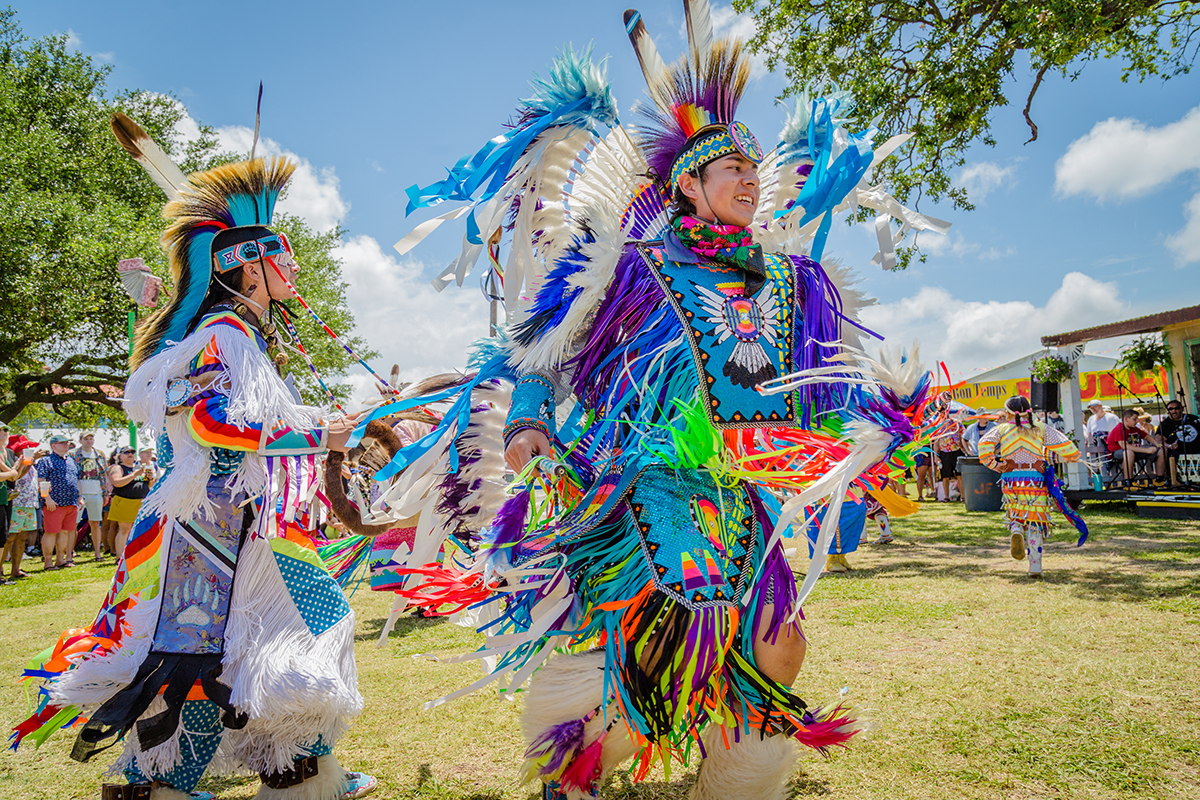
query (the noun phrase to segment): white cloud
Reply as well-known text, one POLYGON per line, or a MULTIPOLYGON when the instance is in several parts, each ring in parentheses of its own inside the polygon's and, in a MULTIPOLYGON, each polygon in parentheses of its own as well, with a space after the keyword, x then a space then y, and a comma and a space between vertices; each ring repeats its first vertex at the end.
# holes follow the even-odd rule
POLYGON ((1056 190, 1060 195, 1089 194, 1102 201, 1113 196, 1124 199, 1140 196, 1191 170, 1200 169, 1200 107, 1190 110, 1181 120, 1158 127, 1149 127, 1140 120, 1111 118, 1096 124, 1089 133, 1071 143, 1056 165, 1056 190))
POLYGON ((83 42, 80 36, 72 29, 68 29, 66 32, 66 48, 72 50, 81 51, 83 47, 83 42))
POLYGON ((1002 250, 993 246, 982 252, 978 255, 979 260, 992 261, 997 260, 1015 255, 1017 251, 1015 247, 1010 246, 1002 250))
POLYGON ((936 257, 951 257, 964 259, 972 256, 982 261, 994 261, 1017 254, 1017 250, 1013 245, 1002 248, 992 246, 984 250, 980 244, 967 240, 961 233, 955 232, 945 235, 928 232, 919 232, 914 240, 923 253, 936 257))
POLYGON ((967 191, 969 198, 974 202, 982 201, 990 192, 1004 184, 1014 185, 1015 166, 1002 167, 992 162, 983 161, 975 163, 964 167, 957 176, 955 182, 959 187, 967 191))
POLYGON ((976 368, 990 368, 1041 349, 1039 337, 1121 319, 1128 311, 1116 283, 1100 282, 1078 271, 1065 274, 1060 286, 1041 308, 1028 301, 986 302, 960 300, 941 287, 923 287, 912 297, 866 308, 861 313, 865 326, 886 337, 889 343, 907 343, 919 338, 922 346, 922 357, 926 362, 945 361, 953 372, 967 372, 976 368))
MULTIPOLYGON (((1056 165, 1056 192, 1061 196, 1089 194, 1101 202, 1114 196, 1122 200, 1144 195, 1189 172, 1200 170, 1200 107, 1196 107, 1178 120, 1159 127, 1150 127, 1138 120, 1113 118, 1097 123, 1088 134, 1071 143, 1056 165)), ((1200 261, 1200 192, 1187 203, 1185 227, 1166 239, 1166 247, 1174 253, 1179 265, 1200 261)))
MULTIPOLYGON (((731 5, 713 6, 711 13, 714 35, 718 37, 730 35, 747 43, 754 37, 756 30, 754 19, 750 14, 738 14, 731 5)), ((751 80, 759 80, 768 73, 765 61, 760 54, 749 54, 751 66, 751 80)))
POLYGON ((1191 198, 1186 208, 1187 219, 1184 228, 1167 238, 1166 245, 1175 255, 1178 264, 1182 265, 1200 260, 1200 193, 1191 198))
MULTIPOLYGON (((399 364, 401 381, 411 381, 465 367, 467 349, 471 342, 487 334, 488 312, 486 302, 469 280, 462 288, 452 285, 439 294, 424 276, 423 264, 411 259, 398 260, 383 250, 375 239, 367 236, 355 236, 342 243, 334 252, 343 262, 343 278, 348 284, 347 299, 356 319, 357 332, 381 353, 374 369, 386 377, 393 363, 399 364)), ((350 382, 355 389, 355 399, 360 401, 374 395, 373 379, 353 375, 350 382)))

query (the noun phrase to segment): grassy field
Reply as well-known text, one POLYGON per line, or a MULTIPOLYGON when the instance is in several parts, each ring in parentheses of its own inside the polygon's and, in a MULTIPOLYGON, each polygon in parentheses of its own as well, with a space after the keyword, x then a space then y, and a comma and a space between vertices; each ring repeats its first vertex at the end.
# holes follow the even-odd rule
MULTIPOLYGON (((1061 526, 1045 551, 1045 580, 1032 582, 1010 557, 999 514, 968 514, 957 505, 926 505, 915 518, 895 521, 895 545, 863 548, 850 557, 854 572, 824 577, 806 606, 809 656, 796 687, 809 701, 821 701, 845 686, 874 721, 874 731, 827 760, 807 752, 793 781, 795 797, 825 795, 841 798, 1200 798, 1200 524, 1140 519, 1118 510, 1085 509, 1093 535, 1082 550, 1061 526)), ((521 747, 516 734, 517 706, 485 692, 424 713, 421 703, 475 680, 477 666, 436 664, 421 654, 449 654, 474 647, 476 636, 450 623, 404 618, 383 649, 375 647, 391 598, 363 590, 353 597, 359 628, 357 655, 366 710, 338 749, 344 765, 379 776, 379 797, 466 800, 532 799, 533 791, 514 785, 521 747)), ((0 671, 13 677, 30 656, 53 641, 65 626, 84 624, 94 612, 113 568, 110 561, 43 575, 34 561, 31 578, 0 590, 0 671)), ((39 750, 26 748, 0 756, 0 798, 95 798, 108 753, 86 766, 68 760, 71 735, 58 735, 39 750)), ((619 773, 604 795, 611 798, 683 798, 692 779, 691 769, 679 769, 634 787, 619 773)), ((228 798, 252 797, 256 778, 208 779, 200 786, 228 798)), ((2 696, 10 725, 24 718, 25 689, 5 680, 2 696)))

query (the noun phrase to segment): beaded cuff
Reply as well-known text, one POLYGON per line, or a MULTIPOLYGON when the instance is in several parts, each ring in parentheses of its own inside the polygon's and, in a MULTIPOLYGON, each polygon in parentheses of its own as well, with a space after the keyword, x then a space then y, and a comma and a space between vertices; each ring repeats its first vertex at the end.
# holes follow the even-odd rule
POLYGON ((521 430, 530 429, 540 431, 552 440, 555 434, 555 392, 553 383, 545 377, 537 374, 528 374, 519 379, 513 391, 511 403, 503 434, 506 444, 513 435, 521 430))

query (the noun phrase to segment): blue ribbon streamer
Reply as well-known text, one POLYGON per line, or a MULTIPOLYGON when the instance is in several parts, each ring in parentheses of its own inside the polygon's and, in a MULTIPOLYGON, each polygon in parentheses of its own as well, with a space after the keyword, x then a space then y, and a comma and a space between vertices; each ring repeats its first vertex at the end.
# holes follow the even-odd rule
MULTIPOLYGON (((417 209, 431 206, 446 200, 470 201, 486 180, 486 189, 475 201, 477 206, 490 199, 502 188, 514 165, 537 136, 554 126, 563 118, 589 105, 592 99, 585 96, 539 117, 507 136, 499 136, 490 140, 472 156, 461 158, 449 172, 446 179, 422 188, 415 184, 405 191, 409 200, 406 209, 406 217, 417 209)), ((472 244, 483 244, 473 210, 468 219, 468 241, 472 244)))

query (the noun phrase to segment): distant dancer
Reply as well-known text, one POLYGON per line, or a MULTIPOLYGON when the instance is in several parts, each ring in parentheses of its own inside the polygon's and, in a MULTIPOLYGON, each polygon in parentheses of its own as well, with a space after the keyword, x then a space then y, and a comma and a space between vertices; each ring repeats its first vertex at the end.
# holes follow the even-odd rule
POLYGON ((949 502, 951 498, 949 488, 952 477, 960 500, 962 496, 961 472, 958 462, 962 454, 962 439, 964 431, 963 425, 954 416, 948 420, 943 435, 933 440, 933 447, 938 456, 941 475, 942 491, 941 502, 949 502))
POLYGON ((1082 518, 1066 504, 1052 461, 1069 462, 1080 460, 1079 450, 1058 430, 1035 421, 1028 399, 1015 395, 1006 402, 1005 409, 1013 420, 996 426, 980 440, 979 457, 984 465, 1002 474, 1002 497, 1011 539, 1011 553, 1016 560, 1028 559, 1029 577, 1041 578, 1043 545, 1051 526, 1050 519, 1051 498, 1080 532, 1079 546, 1087 539, 1087 528, 1082 518))

